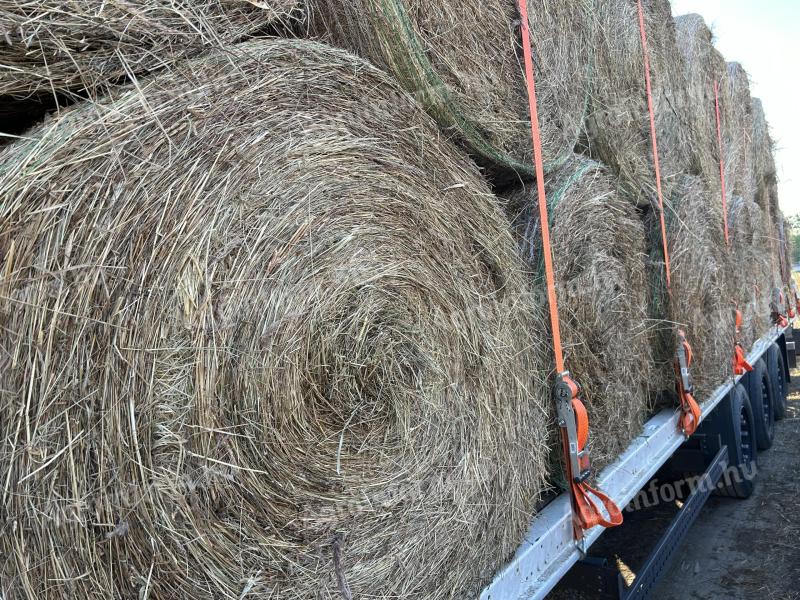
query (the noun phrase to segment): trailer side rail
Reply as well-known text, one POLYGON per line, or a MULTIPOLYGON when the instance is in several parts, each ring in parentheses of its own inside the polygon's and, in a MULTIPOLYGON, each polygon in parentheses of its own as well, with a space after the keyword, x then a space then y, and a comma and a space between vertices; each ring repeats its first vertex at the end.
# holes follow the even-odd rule
MULTIPOLYGON (((569 496, 563 492, 535 516, 526 537, 511 562, 498 573, 493 582, 481 593, 480 600, 539 600, 544 598, 605 530, 599 526, 587 532, 583 541, 577 546, 573 538, 572 517, 569 496)), ((646 423, 643 432, 616 461, 603 470, 598 479, 599 486, 621 507, 626 506, 685 441, 678 428, 679 411, 663 410, 646 423)), ((747 358, 753 365, 788 329, 773 327, 770 332, 755 343, 747 358)), ((722 384, 702 405, 702 419, 706 418, 731 391, 741 376, 722 384)))

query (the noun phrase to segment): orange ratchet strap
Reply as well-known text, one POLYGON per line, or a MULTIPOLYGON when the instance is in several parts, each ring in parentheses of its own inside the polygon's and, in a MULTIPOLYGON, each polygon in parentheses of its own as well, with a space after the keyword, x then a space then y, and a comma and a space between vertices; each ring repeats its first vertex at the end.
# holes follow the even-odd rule
MULTIPOLYGON (((670 302, 672 302, 671 283, 671 270, 667 235, 664 212, 664 206, 654 107, 647 37, 645 23, 645 18, 642 0, 637 0, 640 35, 643 54, 647 100, 650 124, 650 129, 659 211, 662 241, 665 264, 666 283, 670 302)), ((693 396, 693 389, 689 370, 692 360, 691 348, 683 331, 679 331, 679 340, 675 367, 677 378, 676 389, 679 396, 681 408, 681 416, 679 422, 681 430, 686 437, 691 436, 696 430, 699 425, 701 412, 697 403, 693 396)))
POLYGON ((733 366, 735 375, 739 376, 754 370, 751 364, 747 361, 744 349, 739 340, 739 337, 743 321, 743 316, 741 311, 736 308, 735 315, 735 339, 734 362, 733 366))
POLYGON ((693 359, 692 349, 686 338, 684 331, 678 330, 678 358, 676 362, 677 390, 681 405, 681 416, 679 420, 680 429, 686 437, 691 436, 696 430, 700 423, 701 417, 701 410, 694 397, 694 390, 690 370, 693 359))
POLYGON ((776 287, 773 291, 773 299, 771 303, 772 321, 773 319, 774 324, 781 328, 787 328, 789 323, 787 317, 783 313, 783 309, 785 306, 785 297, 782 291, 776 287))
POLYGON ((714 86, 715 106, 718 143, 719 154, 720 158, 720 174, 722 194, 722 206, 723 212, 724 234, 726 244, 730 245, 729 234, 728 218, 727 211, 726 184, 724 166, 724 148, 722 136, 720 107, 719 100, 719 88, 718 81, 714 80, 714 86))
POLYGON ((561 431, 566 473, 570 483, 573 514, 573 529, 576 540, 582 540, 584 532, 598 525, 609 527, 620 525, 624 519, 620 509, 608 496, 590 486, 588 482, 591 473, 588 449, 589 429, 588 415, 585 407, 579 396, 580 387, 571 378, 565 367, 561 338, 550 237, 549 219, 544 180, 544 169, 532 53, 527 4, 527 0, 517 0, 521 24, 521 32, 530 114, 533 147, 549 309, 557 378, 554 390, 558 421, 561 431), (593 497, 600 501, 608 514, 607 519, 593 497))
POLYGON ((650 130, 656 182, 656 188, 659 208, 661 232, 666 276, 667 288, 671 293, 671 271, 664 211, 664 206, 656 128, 650 69, 650 65, 643 7, 641 0, 637 0, 641 41, 643 51, 647 99, 650 121, 650 130))

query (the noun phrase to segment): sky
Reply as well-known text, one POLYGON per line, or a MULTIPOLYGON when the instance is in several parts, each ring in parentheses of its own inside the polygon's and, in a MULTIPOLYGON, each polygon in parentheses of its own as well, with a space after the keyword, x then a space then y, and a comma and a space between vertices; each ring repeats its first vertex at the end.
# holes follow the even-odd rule
POLYGON ((785 216, 800 214, 800 117, 800 84, 797 79, 800 74, 800 0, 672 0, 673 14, 697 13, 703 16, 715 35, 716 46, 728 61, 740 61, 751 77, 751 94, 762 99, 772 135, 777 147, 776 160, 778 170, 780 202, 785 216))

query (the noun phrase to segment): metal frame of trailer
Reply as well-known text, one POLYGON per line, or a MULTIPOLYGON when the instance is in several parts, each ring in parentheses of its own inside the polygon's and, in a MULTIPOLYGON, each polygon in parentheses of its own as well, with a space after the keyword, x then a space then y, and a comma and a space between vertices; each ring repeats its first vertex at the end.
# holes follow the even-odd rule
MULTIPOLYGON (((585 560, 589 547, 606 531, 600 526, 588 531, 581 543, 574 540, 570 501, 567 493, 562 493, 535 516, 524 540, 513 559, 495 577, 492 583, 481 593, 480 600, 538 600, 545 597, 579 560, 584 575, 595 578, 605 572, 608 586, 617 586, 618 582, 602 564, 592 566, 591 559, 585 560)), ((678 428, 678 411, 663 410, 647 422, 642 433, 615 462, 604 469, 598 477, 599 487, 621 507, 627 506, 647 483, 686 441, 678 428)), ((705 490, 693 495, 680 512, 648 560, 642 572, 646 577, 638 578, 633 590, 619 590, 619 598, 645 597, 647 589, 657 580, 657 575, 699 512, 711 491, 705 490)), ((784 356, 785 376, 788 380, 788 367, 795 364, 794 342, 787 340, 791 328, 773 327, 767 334, 756 342, 748 356, 748 361, 754 365, 776 342, 784 356)), ((703 422, 727 398, 745 375, 732 379, 720 387, 701 405, 703 422)), ((712 458, 702 476, 715 483, 728 465, 725 446, 712 448, 712 458)))

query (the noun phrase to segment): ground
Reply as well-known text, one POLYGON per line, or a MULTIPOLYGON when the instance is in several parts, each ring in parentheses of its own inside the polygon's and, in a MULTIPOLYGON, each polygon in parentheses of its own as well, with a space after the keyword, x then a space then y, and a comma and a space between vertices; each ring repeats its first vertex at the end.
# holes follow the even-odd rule
MULTIPOLYGON (((712 496, 698 517, 663 578, 650 597, 656 600, 800 600, 800 369, 793 371, 786 418, 776 424, 776 438, 772 448, 759 454, 757 487, 753 495, 747 501, 712 496)), ((673 505, 663 503, 655 507, 626 515, 626 527, 608 532, 592 547, 591 555, 605 557, 616 563, 629 582, 635 577, 635 572, 677 508, 673 505)), ((594 596, 559 587, 547 600, 588 600, 594 596)))

